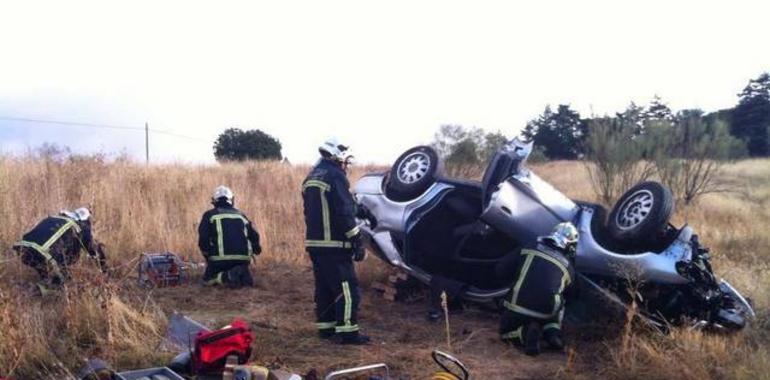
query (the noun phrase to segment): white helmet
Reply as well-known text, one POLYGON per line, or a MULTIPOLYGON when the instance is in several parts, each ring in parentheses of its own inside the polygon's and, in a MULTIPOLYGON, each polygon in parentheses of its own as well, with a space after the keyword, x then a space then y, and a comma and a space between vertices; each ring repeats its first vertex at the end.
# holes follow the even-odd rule
POLYGON ((571 222, 563 222, 556 225, 550 235, 542 238, 542 240, 552 242, 557 247, 563 249, 574 248, 578 241, 579 235, 577 228, 571 222))
POLYGON ((216 187, 213 193, 212 198, 212 202, 217 202, 220 198, 225 198, 225 200, 228 204, 233 205, 234 195, 231 189, 223 185, 216 187))
POLYGON ((319 151, 322 155, 327 154, 333 159, 340 162, 347 162, 350 157, 351 157, 349 147, 343 144, 335 137, 330 137, 319 147, 319 151))
POLYGON ((64 209, 60 211, 60 214, 65 216, 71 219, 81 222, 88 221, 91 216, 90 210, 86 207, 82 207, 75 210, 76 211, 71 211, 64 209))

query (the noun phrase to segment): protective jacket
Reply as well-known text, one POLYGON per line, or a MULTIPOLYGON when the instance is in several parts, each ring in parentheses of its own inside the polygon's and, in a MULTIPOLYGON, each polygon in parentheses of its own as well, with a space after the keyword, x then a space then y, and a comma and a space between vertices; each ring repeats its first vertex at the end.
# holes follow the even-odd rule
POLYGON ((539 243, 536 249, 523 249, 518 259, 516 280, 513 287, 506 298, 504 305, 508 310, 537 319, 548 320, 558 316, 564 304, 563 293, 567 287, 573 282, 574 270, 569 260, 559 251, 545 244, 539 243))
POLYGON ((306 238, 305 245, 308 250, 341 249, 352 249, 351 239, 358 235, 359 231, 355 220, 356 210, 356 204, 349 190, 349 183, 343 170, 338 163, 323 157, 311 171, 303 183, 302 192, 304 204, 304 213, 306 224, 306 238))
POLYGON ((27 256, 23 258, 29 264, 37 267, 39 263, 52 270, 55 277, 66 275, 66 266, 73 264, 79 259, 81 249, 85 249, 91 257, 99 256, 93 240, 90 223, 86 222, 79 223, 75 220, 65 216, 56 216, 46 217, 32 229, 22 236, 22 240, 14 244, 14 248, 20 253, 27 252, 34 252, 38 258, 27 256))
POLYGON ((218 202, 214 208, 204 213, 199 224, 199 247, 208 262, 249 262, 252 256, 260 254, 261 250, 259 235, 248 218, 242 212, 225 202, 218 202))
POLYGON ((339 335, 345 337, 358 336, 359 330, 357 318, 360 294, 352 257, 354 239, 359 239, 359 229, 355 221, 356 204, 349 190, 349 184, 344 171, 338 163, 323 157, 310 172, 303 183, 302 191, 306 229, 306 248, 312 260, 315 283, 316 324, 321 336, 339 335))

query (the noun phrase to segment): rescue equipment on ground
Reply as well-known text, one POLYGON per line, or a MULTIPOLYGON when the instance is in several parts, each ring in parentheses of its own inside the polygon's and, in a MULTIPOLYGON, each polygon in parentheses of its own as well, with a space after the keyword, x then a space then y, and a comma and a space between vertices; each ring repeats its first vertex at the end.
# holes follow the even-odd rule
POLYGON ((187 266, 176 254, 169 252, 163 253, 146 253, 142 254, 138 266, 138 280, 140 286, 149 287, 166 287, 179 285, 188 281, 187 266))
POLYGON ((192 357, 192 363, 193 371, 197 374, 202 374, 215 372, 222 373, 225 367, 227 357, 232 355, 237 357, 239 364, 245 364, 250 357, 252 351, 251 344, 254 339, 253 333, 248 325, 243 321, 239 319, 235 319, 230 325, 226 326, 221 329, 209 332, 200 332, 195 339, 195 344, 192 357))
POLYGON ((98 358, 94 358, 86 361, 85 365, 78 371, 77 378, 83 380, 185 380, 180 375, 166 367, 162 367, 150 368, 126 371, 117 373, 111 369, 108 363, 98 358))

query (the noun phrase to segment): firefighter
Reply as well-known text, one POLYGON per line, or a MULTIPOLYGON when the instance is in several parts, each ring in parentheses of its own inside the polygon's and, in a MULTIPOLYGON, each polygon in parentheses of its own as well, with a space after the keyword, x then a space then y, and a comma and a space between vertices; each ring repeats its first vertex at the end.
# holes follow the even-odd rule
POLYGON ((513 287, 506 296, 500 328, 501 337, 504 341, 522 347, 527 355, 536 355, 540 353, 540 341, 542 337, 550 348, 560 350, 564 347, 561 326, 564 310, 564 300, 563 295, 569 285, 573 282, 574 272, 572 261, 574 257, 578 238, 578 231, 572 223, 559 223, 550 235, 539 238, 535 249, 523 249, 514 264, 516 276, 513 287))
POLYGON ((350 192, 346 172, 351 158, 348 147, 342 144, 335 138, 330 138, 318 148, 322 157, 312 169, 303 183, 302 190, 306 228, 306 238, 305 245, 312 261, 315 285, 316 326, 322 339, 331 339, 338 344, 367 344, 369 340, 367 336, 360 334, 357 317, 360 295, 353 261, 361 261, 366 257, 356 220, 357 210, 356 204, 350 192))
POLYGON ((261 253, 260 239, 250 220, 239 210, 234 207, 234 195, 231 189, 225 186, 219 186, 214 191, 211 202, 214 207, 203 214, 198 228, 199 238, 199 247, 207 263, 203 279, 205 285, 223 285, 234 288, 255 285, 249 267, 253 257, 261 253))
POLYGON ((106 258, 103 251, 93 238, 91 224, 91 213, 88 208, 82 207, 73 211, 63 210, 57 215, 50 216, 42 220, 32 229, 22 236, 21 240, 14 244, 13 248, 20 256, 22 263, 33 268, 38 273, 40 280, 36 285, 42 295, 48 294, 53 290, 58 289, 69 276, 68 267, 76 263, 80 257, 81 249, 85 249, 91 258, 96 259, 103 273, 107 272, 106 258))

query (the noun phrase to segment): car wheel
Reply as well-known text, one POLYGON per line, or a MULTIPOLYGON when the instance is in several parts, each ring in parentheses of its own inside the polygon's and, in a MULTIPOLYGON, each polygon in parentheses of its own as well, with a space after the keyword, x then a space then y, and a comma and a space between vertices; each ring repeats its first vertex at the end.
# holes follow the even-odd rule
POLYGON ((396 161, 392 167, 388 176, 388 181, 386 187, 386 195, 393 200, 401 201, 405 201, 413 199, 420 195, 436 182, 442 171, 443 165, 437 153, 433 148, 426 146, 419 146, 410 149, 403 153, 396 161))
POLYGON ((625 245, 647 244, 661 236, 665 232, 674 209, 674 203, 672 194, 670 190, 658 182, 649 181, 640 183, 628 190, 618 201, 611 211, 608 222, 608 230, 613 239, 625 245))

